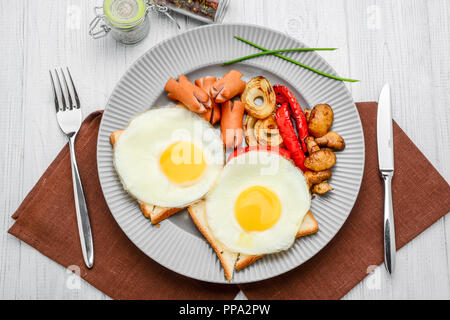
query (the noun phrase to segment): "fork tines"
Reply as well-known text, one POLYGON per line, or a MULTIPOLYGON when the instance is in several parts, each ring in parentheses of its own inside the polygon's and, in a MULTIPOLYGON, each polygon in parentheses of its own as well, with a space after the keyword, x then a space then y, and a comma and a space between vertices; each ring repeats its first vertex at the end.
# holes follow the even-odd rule
POLYGON ((62 68, 60 68, 60 72, 58 73, 57 69, 53 70, 56 76, 56 82, 54 79, 51 70, 49 70, 54 96, 54 100, 55 104, 56 112, 76 109, 80 109, 80 103, 76 89, 74 85, 73 80, 68 67, 66 67, 68 77, 70 81, 71 89, 69 89, 65 74, 62 68), (61 86, 60 73, 64 83, 64 88, 61 86), (67 100, 65 99, 67 95, 67 100), (65 94, 64 92, 65 88, 65 94))

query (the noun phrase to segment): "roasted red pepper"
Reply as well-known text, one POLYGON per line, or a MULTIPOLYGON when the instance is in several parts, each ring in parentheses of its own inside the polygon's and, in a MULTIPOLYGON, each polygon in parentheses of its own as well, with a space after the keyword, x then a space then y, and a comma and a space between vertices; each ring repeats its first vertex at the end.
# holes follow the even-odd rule
POLYGON ((290 152, 284 148, 268 146, 250 146, 248 147, 236 149, 233 153, 231 153, 227 160, 227 162, 231 160, 233 158, 247 152, 252 151, 263 151, 272 152, 280 155, 288 159, 291 159, 290 152))
POLYGON ((286 96, 283 91, 283 88, 285 88, 285 86, 279 85, 274 85, 273 88, 276 95, 276 103, 280 105, 281 105, 284 103, 289 103, 289 102, 286 96))
POLYGON ((276 112, 276 119, 278 127, 284 143, 287 148, 288 149, 295 164, 298 167, 304 172, 306 171, 306 166, 305 168, 304 163, 306 156, 302 149, 301 145, 297 136, 293 125, 290 118, 290 111, 288 105, 288 103, 284 103, 276 112))
POLYGON ((276 102, 282 104, 288 102, 294 118, 296 123, 299 138, 303 152, 307 152, 306 144, 304 139, 309 136, 308 132, 308 128, 307 124, 306 117, 300 105, 295 97, 289 89, 285 86, 279 85, 274 85, 273 88, 277 98, 276 102))

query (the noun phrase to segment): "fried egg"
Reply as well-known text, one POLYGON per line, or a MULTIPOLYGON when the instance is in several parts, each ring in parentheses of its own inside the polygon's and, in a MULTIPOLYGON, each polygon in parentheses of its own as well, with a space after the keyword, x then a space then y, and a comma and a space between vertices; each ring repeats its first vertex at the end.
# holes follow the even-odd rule
POLYGON ((197 115, 184 108, 176 106, 153 108, 139 115, 132 120, 122 134, 115 145, 113 159, 116 170, 126 191, 139 201, 163 207, 183 207, 201 198, 209 191, 216 181, 223 167, 224 159, 223 145, 220 136, 210 124, 197 115))
POLYGON ((208 224, 215 238, 232 251, 251 255, 272 253, 288 249, 294 242, 296 234, 304 218, 310 207, 311 199, 306 180, 300 170, 290 161, 275 153, 260 151, 251 151, 232 158, 225 166, 215 186, 206 197, 206 211, 208 224))

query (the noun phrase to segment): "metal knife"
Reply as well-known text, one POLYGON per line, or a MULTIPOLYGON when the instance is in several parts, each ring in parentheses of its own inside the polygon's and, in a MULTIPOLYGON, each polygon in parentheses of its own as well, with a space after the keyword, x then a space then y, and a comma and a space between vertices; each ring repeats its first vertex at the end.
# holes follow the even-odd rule
POLYGON ((387 270, 391 275, 394 269, 395 263, 396 246, 395 239, 395 230, 393 209, 392 200, 392 194, 391 183, 394 173, 394 160, 393 137, 391 99, 390 84, 385 84, 382 90, 379 98, 377 120, 377 138, 378 158, 379 168, 381 176, 384 181, 384 262, 387 270))

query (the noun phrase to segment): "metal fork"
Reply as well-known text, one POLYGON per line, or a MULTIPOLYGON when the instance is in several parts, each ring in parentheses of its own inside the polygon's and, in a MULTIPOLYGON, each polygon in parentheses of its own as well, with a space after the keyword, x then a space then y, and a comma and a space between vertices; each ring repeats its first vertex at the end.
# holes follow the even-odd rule
POLYGON ((88 268, 92 268, 94 260, 93 241, 88 211, 75 155, 75 139, 81 125, 82 116, 80 108, 80 103, 77 92, 72 79, 69 69, 66 68, 68 76, 70 81, 74 99, 72 99, 72 94, 69 88, 63 69, 61 67, 60 73, 64 83, 65 91, 61 85, 60 76, 55 68, 56 81, 55 82, 50 69, 49 71, 52 87, 53 89, 57 120, 60 128, 67 137, 69 142, 70 156, 71 162, 73 186, 78 228, 84 262, 88 268), (56 89, 58 86, 58 92, 56 89))

